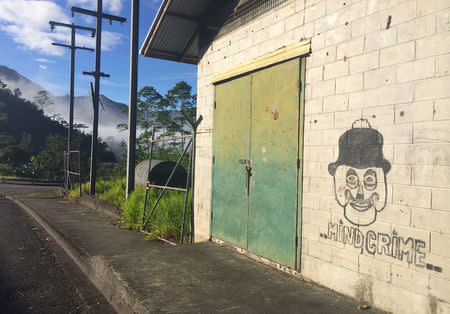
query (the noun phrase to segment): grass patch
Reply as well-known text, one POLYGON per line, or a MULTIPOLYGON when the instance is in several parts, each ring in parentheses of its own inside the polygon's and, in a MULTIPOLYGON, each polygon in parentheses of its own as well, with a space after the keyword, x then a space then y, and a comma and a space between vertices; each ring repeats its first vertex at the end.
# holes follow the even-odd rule
POLYGON ((11 175, 1 175, 0 177, 2 180, 5 179, 25 179, 27 178, 11 175))
POLYGON ((22 195, 24 197, 60 197, 64 196, 64 194, 61 189, 56 189, 58 190, 48 191, 42 191, 30 193, 22 195))
MULTIPOLYGON (((137 187, 130 195, 128 199, 125 199, 126 182, 124 178, 107 180, 99 179, 96 184, 96 196, 101 200, 111 203, 122 211, 122 215, 123 223, 128 227, 135 229, 140 229, 142 222, 142 213, 144 204, 145 190, 143 187, 137 187)), ((158 236, 170 239, 179 239, 183 215, 185 194, 182 192, 166 190, 164 194, 144 230, 148 232, 154 237, 158 236)), ((147 217, 156 201, 161 190, 152 188, 148 191, 146 211, 146 217, 147 217)), ((185 234, 189 234, 190 200, 189 195, 185 229, 185 234)), ((69 200, 76 200, 79 196, 79 189, 76 185, 69 195, 69 200)), ((90 184, 87 183, 82 185, 82 194, 89 193, 90 184)))
MULTIPOLYGON (((70 189, 68 196, 68 200, 73 202, 79 199, 80 195, 79 190, 79 185, 77 184, 76 183, 71 191, 70 189)), ((90 183, 83 183, 82 186, 82 195, 88 194, 90 189, 90 183)))

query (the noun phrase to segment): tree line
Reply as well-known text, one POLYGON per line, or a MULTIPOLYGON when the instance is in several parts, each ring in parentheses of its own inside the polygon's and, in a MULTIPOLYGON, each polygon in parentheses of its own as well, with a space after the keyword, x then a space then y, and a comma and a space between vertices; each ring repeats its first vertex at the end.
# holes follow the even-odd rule
MULTIPOLYGON (((43 108, 49 104, 50 99, 46 91, 39 91, 32 102, 21 98, 21 92, 18 88, 12 91, 0 80, 0 175, 7 176, 16 176, 49 180, 62 180, 64 176, 64 152, 67 148, 67 123, 58 114, 48 118, 44 113, 43 108)), ((74 149, 80 150, 82 176, 86 177, 89 169, 90 143, 91 137, 80 130, 74 129, 73 145, 74 149)), ((106 143, 99 141, 99 161, 115 161, 114 155, 108 151, 106 143)))
MULTIPOLYGON (((155 127, 155 138, 159 138, 190 134, 192 131, 186 120, 179 110, 183 108, 194 121, 196 114, 197 95, 192 93, 192 88, 186 81, 180 81, 163 96, 152 86, 145 86, 138 92, 137 113, 137 126, 138 134, 136 142, 136 164, 149 158, 149 147, 152 136, 153 127, 155 127)), ((186 144, 186 140, 177 140, 179 141, 163 142, 154 145, 153 159, 176 161, 181 153, 186 144)), ((118 124, 118 128, 121 132, 127 130, 128 125, 126 123, 118 124)), ((124 141, 122 144, 122 156, 126 161, 126 146, 124 141)), ((182 165, 187 167, 187 157, 183 160, 182 165)))
MULTIPOLYGON (((0 175, 6 176, 10 175, 48 180, 62 180, 64 176, 64 153, 67 149, 67 122, 58 114, 50 117, 44 114, 44 108, 52 103, 47 91, 39 91, 31 102, 22 98, 20 89, 16 89, 12 91, 0 80, 0 175)), ((178 110, 183 109, 194 119, 196 114, 196 94, 192 94, 192 87, 184 81, 180 81, 164 95, 160 94, 153 86, 146 86, 138 92, 137 115, 137 126, 138 134, 136 146, 136 164, 149 158, 149 142, 152 136, 153 127, 155 127, 155 137, 159 138, 192 133, 189 125, 178 110)), ((82 177, 87 179, 89 171, 91 136, 83 132, 85 125, 74 125, 72 149, 80 151, 81 169, 82 177)), ((154 158, 164 160, 176 160, 187 143, 183 140, 171 142, 164 142, 154 146, 154 158)), ((108 150, 106 143, 99 139, 97 163, 117 161, 114 154, 108 150)), ((115 176, 125 174, 126 150, 126 143, 122 141, 122 165, 114 171, 115 176)), ((127 123, 118 124, 118 129, 124 132, 127 128, 127 123)), ((106 170, 100 169, 99 174, 112 175, 106 170)), ((188 155, 181 163, 187 168, 188 155)))

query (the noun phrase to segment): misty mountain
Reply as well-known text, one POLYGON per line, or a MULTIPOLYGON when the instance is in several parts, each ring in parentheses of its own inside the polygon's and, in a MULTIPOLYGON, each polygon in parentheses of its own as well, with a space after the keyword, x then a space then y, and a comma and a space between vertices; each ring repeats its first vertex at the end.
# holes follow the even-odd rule
POLYGON ((22 98, 32 101, 34 96, 41 90, 45 90, 44 88, 25 77, 20 74, 14 70, 0 64, 0 79, 3 83, 7 84, 9 89, 13 90, 18 87, 22 93, 22 98))
MULTIPOLYGON (((119 155, 117 150, 121 141, 126 138, 126 133, 117 131, 117 124, 127 122, 127 113, 122 112, 126 105, 112 100, 103 95, 99 96, 105 110, 103 110, 101 104, 99 111, 99 136, 108 143, 108 146, 113 150, 117 157, 119 155)), ((7 85, 10 90, 19 89, 22 93, 21 97, 29 101, 33 101, 38 92, 46 89, 38 84, 23 76, 13 69, 0 65, 0 80, 7 85)), ((92 97, 89 95, 85 96, 76 96, 74 99, 74 124, 84 124, 90 128, 84 130, 84 132, 91 133, 92 127, 93 112, 92 97)), ((69 95, 63 96, 56 96, 47 91, 50 99, 50 103, 42 108, 47 116, 52 116, 56 114, 61 116, 64 120, 68 121, 69 109, 69 95)))

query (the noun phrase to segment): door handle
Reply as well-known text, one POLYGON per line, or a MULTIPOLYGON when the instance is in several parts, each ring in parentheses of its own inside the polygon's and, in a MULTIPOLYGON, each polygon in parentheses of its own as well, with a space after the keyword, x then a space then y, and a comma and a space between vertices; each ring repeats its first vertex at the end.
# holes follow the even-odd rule
POLYGON ((247 160, 247 162, 245 168, 247 177, 246 180, 246 184, 247 196, 249 196, 250 190, 250 178, 252 175, 251 170, 252 172, 252 168, 250 164, 250 160, 247 160))

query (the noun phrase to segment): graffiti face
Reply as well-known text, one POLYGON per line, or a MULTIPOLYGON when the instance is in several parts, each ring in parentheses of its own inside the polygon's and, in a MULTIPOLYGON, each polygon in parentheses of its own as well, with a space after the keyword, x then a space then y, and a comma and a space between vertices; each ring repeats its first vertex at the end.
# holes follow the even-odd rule
POLYGON ((383 137, 378 131, 371 128, 367 120, 361 119, 355 122, 350 129, 340 136, 339 141, 339 156, 337 161, 329 164, 328 168, 329 172, 334 178, 334 182, 335 196, 338 203, 344 210, 344 215, 346 219, 354 225, 363 226, 367 226, 376 221, 377 213, 385 208, 387 195, 386 174, 390 169, 391 165, 384 157, 382 149, 383 143, 383 137), (361 127, 354 127, 357 122, 361 123, 361 127), (362 127, 362 121, 367 123, 366 127, 362 127))
POLYGON ((335 180, 335 194, 337 202, 344 208, 344 215, 347 220, 356 225, 367 225, 371 224, 376 220, 377 212, 383 210, 386 204, 387 188, 385 181, 385 175, 383 169, 379 167, 372 167, 360 169, 344 165, 337 166, 334 178, 335 180))
POLYGON ((334 181, 334 192, 337 203, 342 207, 345 219, 355 226, 347 226, 341 218, 336 222, 330 221, 328 225, 328 233, 320 233, 321 238, 349 245, 363 253, 383 255, 423 268, 441 273, 442 267, 425 262, 427 247, 426 241, 409 237, 401 236, 394 228, 391 234, 369 230, 362 231, 359 226, 369 226, 377 220, 377 214, 385 208, 387 200, 387 190, 386 175, 390 170, 392 164, 383 156, 383 137, 377 130, 372 129, 368 121, 364 119, 358 119, 353 123, 352 128, 343 133, 339 139, 339 154, 337 160, 328 165, 328 170, 334 181), (360 127, 355 127, 358 123, 360 127))

